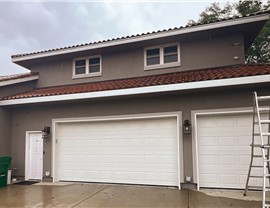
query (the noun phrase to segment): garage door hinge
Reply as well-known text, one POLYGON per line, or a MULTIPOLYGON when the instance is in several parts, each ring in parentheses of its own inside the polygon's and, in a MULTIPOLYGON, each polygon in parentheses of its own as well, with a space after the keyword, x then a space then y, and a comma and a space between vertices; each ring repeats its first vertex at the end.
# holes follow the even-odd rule
POLYGON ((57 140, 56 138, 55 143, 58 143, 58 139, 57 140))

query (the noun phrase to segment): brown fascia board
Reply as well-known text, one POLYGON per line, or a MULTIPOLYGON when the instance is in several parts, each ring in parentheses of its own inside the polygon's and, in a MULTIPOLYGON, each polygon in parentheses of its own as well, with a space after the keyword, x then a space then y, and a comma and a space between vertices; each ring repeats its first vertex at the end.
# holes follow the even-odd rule
POLYGON ((72 54, 84 51, 97 50, 124 45, 132 44, 142 42, 146 42, 151 40, 158 39, 175 36, 196 34, 207 31, 216 30, 223 30, 226 28, 234 28, 235 31, 238 27, 240 31, 244 33, 246 43, 245 44, 246 50, 248 46, 250 46, 253 41, 266 22, 269 18, 269 10, 268 12, 257 15, 246 16, 244 17, 231 18, 227 20, 217 21, 213 23, 203 24, 199 24, 194 26, 172 29, 139 35, 97 42, 62 48, 52 49, 47 51, 43 51, 25 54, 20 54, 12 56, 12 62, 24 67, 28 68, 34 63, 38 60, 44 59, 57 60, 58 56, 72 54))

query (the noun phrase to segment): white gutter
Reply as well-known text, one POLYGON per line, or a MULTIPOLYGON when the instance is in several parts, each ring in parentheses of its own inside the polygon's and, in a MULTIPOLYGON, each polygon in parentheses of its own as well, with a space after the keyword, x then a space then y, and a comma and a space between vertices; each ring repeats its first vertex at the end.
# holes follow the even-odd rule
POLYGON ((37 75, 29 77, 14 79, 4 81, 0 81, 0 87, 3 86, 5 86, 15 84, 26 82, 39 79, 39 75, 37 75))
POLYGON ((40 52, 40 53, 16 57, 12 57, 12 62, 16 63, 16 62, 46 57, 65 54, 70 53, 96 49, 100 48, 113 46, 143 41, 160 38, 178 35, 189 33, 197 32, 205 30, 209 30, 214 29, 225 27, 238 25, 255 22, 259 21, 268 20, 269 18, 269 14, 260 14, 262 15, 251 16, 237 19, 233 19, 221 22, 217 22, 208 24, 201 25, 188 27, 177 30, 168 31, 155 33, 153 34, 143 35, 136 37, 125 38, 117 40, 108 41, 108 42, 92 44, 84 46, 80 46, 71 48, 61 49, 53 51, 45 52, 40 52))
POLYGON ((116 96, 133 95, 137 95, 151 93, 166 92, 187 90, 208 88, 229 86, 249 84, 253 84, 270 82, 270 75, 260 75, 256 76, 253 76, 237 78, 222 79, 218 80, 201 81, 195 82, 174 84, 168 85, 162 85, 156 86, 142 87, 126 89, 113 90, 94 92, 79 93, 62 95, 49 96, 26 98, 8 100, 4 100, 0 101, 0 106, 4 106, 24 104, 37 103, 49 102, 62 101, 79 100, 88 99, 110 97, 116 96))

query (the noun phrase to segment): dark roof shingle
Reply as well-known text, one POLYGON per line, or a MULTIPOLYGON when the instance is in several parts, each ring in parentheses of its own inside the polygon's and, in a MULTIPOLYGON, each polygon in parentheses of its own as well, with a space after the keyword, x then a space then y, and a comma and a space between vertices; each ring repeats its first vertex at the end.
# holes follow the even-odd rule
POLYGON ((140 77, 107 81, 96 82, 90 83, 70 85, 51 87, 43 88, 39 88, 23 93, 3 98, 5 100, 6 100, 37 97, 50 96, 69 94, 81 93, 102 91, 123 89, 143 87, 151 86, 175 84, 202 81, 223 79, 244 77, 260 75, 265 75, 270 74, 270 64, 259 64, 255 65, 243 65, 231 66, 216 68, 187 71, 159 75, 155 75, 140 77))
POLYGON ((6 81, 19 79, 24 78, 30 77, 38 75, 38 73, 24 73, 22 74, 16 74, 12 75, 0 76, 0 82, 6 81))

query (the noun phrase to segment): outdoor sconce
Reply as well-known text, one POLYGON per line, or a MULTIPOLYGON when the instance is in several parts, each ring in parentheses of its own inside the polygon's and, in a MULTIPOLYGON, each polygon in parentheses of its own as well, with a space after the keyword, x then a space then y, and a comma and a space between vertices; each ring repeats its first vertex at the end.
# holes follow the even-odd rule
POLYGON ((50 127, 46 127, 46 125, 42 131, 42 138, 44 139, 48 138, 48 134, 50 134, 50 127))
POLYGON ((191 134, 191 125, 189 120, 185 120, 183 126, 183 133, 186 134, 191 134))

